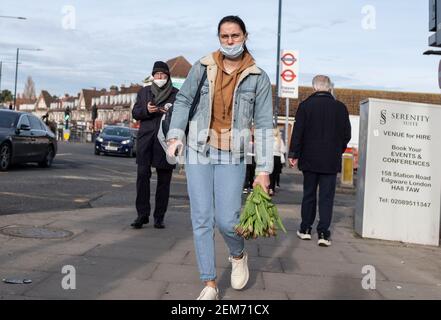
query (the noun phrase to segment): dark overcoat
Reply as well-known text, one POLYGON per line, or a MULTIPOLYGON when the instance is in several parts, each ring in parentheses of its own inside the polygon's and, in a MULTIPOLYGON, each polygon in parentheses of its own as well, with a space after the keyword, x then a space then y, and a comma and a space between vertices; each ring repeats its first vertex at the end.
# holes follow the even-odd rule
POLYGON ((341 102, 335 99, 331 93, 327 92, 316 92, 299 105, 295 118, 295 123, 290 145, 289 158, 298 159, 298 164, 299 170, 325 174, 334 174, 341 171, 342 153, 346 150, 347 145, 351 138, 351 126, 347 107, 341 102))
MULTIPOLYGON (((147 86, 140 89, 138 92, 136 101, 132 111, 133 118, 140 121, 140 126, 137 138, 137 156, 136 160, 138 165, 149 166, 161 169, 171 169, 175 168, 175 165, 170 165, 167 161, 165 152, 160 143, 157 137, 158 131, 160 127, 160 123, 163 113, 161 112, 153 113, 149 113, 147 108, 148 102, 154 102, 154 97, 150 86, 147 86)), ((175 87, 167 100, 157 105, 158 107, 162 107, 166 104, 169 103, 173 104, 178 90, 175 87)))

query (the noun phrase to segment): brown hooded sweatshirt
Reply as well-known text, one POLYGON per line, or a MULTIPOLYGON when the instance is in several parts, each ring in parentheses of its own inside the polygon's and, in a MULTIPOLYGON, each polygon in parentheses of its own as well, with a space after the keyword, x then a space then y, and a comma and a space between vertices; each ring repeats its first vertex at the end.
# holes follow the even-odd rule
POLYGON ((223 63, 224 56, 220 51, 216 51, 213 56, 218 68, 216 78, 214 91, 213 106, 210 128, 210 138, 209 142, 214 148, 230 151, 230 143, 232 123, 232 107, 234 92, 241 74, 244 70, 255 64, 253 57, 247 52, 243 54, 241 63, 237 69, 230 73, 225 70, 223 63))

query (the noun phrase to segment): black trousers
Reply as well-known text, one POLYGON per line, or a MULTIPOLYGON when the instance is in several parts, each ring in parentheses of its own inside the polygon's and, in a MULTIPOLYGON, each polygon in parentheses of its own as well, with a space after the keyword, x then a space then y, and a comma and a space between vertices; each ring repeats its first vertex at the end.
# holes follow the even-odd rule
POLYGON ((255 172, 256 164, 253 157, 252 161, 248 164, 247 162, 246 167, 246 174, 244 184, 244 189, 247 188, 253 188, 253 185, 255 176, 255 172))
MULTIPOLYGON (((150 212, 151 208, 150 203, 150 179, 152 174, 151 170, 151 166, 145 165, 138 165, 137 174, 137 186, 136 207, 138 216, 150 216, 150 212)), ((157 176, 157 183, 155 199, 155 203, 154 218, 162 221, 167 210, 170 192, 170 187, 173 169, 160 169, 156 168, 157 176)))
POLYGON ((280 177, 281 172, 282 168, 281 157, 279 156, 274 156, 274 167, 272 172, 270 175, 270 190, 271 188, 274 192, 275 191, 275 187, 277 182, 280 177))
POLYGON ((303 173, 304 180, 303 183, 303 197, 301 209, 301 215, 302 219, 301 228, 303 232, 311 228, 316 218, 317 198, 317 187, 319 187, 319 215, 320 219, 317 228, 317 233, 323 233, 328 237, 331 235, 329 230, 332 218, 333 206, 335 194, 336 182, 336 174, 323 174, 305 171, 303 173))

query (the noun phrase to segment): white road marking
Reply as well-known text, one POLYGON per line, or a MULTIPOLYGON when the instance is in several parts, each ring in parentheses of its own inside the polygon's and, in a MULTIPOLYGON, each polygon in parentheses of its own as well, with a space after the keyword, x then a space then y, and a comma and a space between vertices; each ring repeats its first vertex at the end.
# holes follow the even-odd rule
POLYGON ((64 156, 72 155, 72 153, 62 153, 60 154, 56 154, 56 157, 63 156, 64 156))
POLYGON ((75 201, 73 202, 80 203, 85 203, 89 201, 89 199, 85 198, 78 198, 73 200, 75 201))
POLYGON ((136 182, 135 177, 133 177, 130 179, 127 177, 113 177, 115 176, 107 177, 108 176, 102 177, 94 177, 82 176, 65 175, 56 177, 57 179, 78 180, 92 181, 113 182, 128 182, 132 183, 136 182))
POLYGON ((60 201, 69 202, 72 200, 68 199, 61 199, 57 197, 50 197, 31 195, 18 193, 8 192, 0 192, 0 195, 4 195, 8 196, 19 197, 34 199, 39 199, 55 201, 60 201))
MULTIPOLYGON (((129 176, 133 176, 134 174, 128 173, 124 173, 120 171, 107 168, 100 166, 93 165, 89 165, 89 167, 97 168, 98 169, 108 171, 117 174, 121 176, 122 175, 129 176)), ((134 172, 136 175, 136 170, 135 168, 134 172)))

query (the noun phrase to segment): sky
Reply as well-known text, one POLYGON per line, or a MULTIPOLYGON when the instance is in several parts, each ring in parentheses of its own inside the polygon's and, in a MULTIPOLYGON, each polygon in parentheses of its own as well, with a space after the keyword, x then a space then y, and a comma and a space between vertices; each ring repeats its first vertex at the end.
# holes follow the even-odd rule
MULTIPOLYGON (((33 77, 37 91, 44 90, 59 96, 67 93, 75 95, 83 88, 108 88, 112 85, 139 83, 150 74, 154 61, 170 59, 182 55, 192 64, 205 55, 218 49, 217 24, 224 15, 239 15, 245 22, 249 34, 247 45, 258 65, 269 74, 272 82, 276 83, 278 0, 127 0, 121 1, 105 0, 43 0, 37 1, 1 0, 0 16, 23 16, 28 20, 0 19, 0 61, 4 61, 1 84, 2 89, 14 90, 16 48, 39 48, 43 51, 20 51, 17 93, 22 93, 27 76, 33 77)), ((439 57, 422 55, 428 49, 428 1, 402 0, 317 0, 313 1, 283 0, 281 30, 281 48, 300 51, 300 85, 310 85, 313 76, 317 74, 329 75, 337 88, 348 88, 439 93, 438 80, 439 57)))

